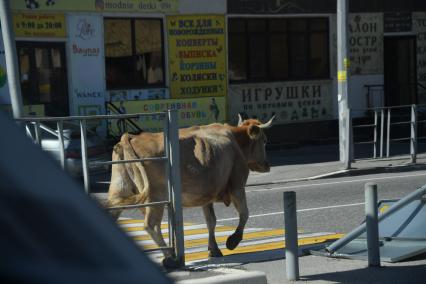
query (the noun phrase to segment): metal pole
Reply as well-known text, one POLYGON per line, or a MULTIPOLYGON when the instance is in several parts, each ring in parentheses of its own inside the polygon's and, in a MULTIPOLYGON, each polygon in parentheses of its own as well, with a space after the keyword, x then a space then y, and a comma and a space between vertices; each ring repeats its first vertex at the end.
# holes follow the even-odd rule
POLYGON ((379 242, 378 219, 377 192, 377 184, 367 183, 365 186, 365 202, 366 226, 367 238, 368 256, 368 260, 369 266, 380 266, 380 257, 379 242))
POLYGON ((391 108, 388 108, 388 112, 387 125, 387 142, 386 140, 387 146, 387 153, 386 157, 389 157, 390 153, 390 134, 391 118, 391 108))
POLYGON ((284 206, 285 228, 286 266, 286 270, 287 280, 292 281, 299 280, 299 274, 298 251, 298 245, 297 224, 296 201, 296 194, 293 190, 289 192, 284 192, 284 206))
POLYGON ((41 137, 40 126, 40 122, 36 121, 34 125, 35 129, 35 136, 37 145, 42 146, 41 143, 41 137))
POLYGON ((67 164, 66 166, 65 154, 64 145, 63 126, 63 122, 62 120, 57 122, 58 139, 60 146, 60 158, 61 166, 65 172, 67 164))
POLYGON ((88 164, 87 147, 87 143, 86 128, 87 130, 86 123, 86 119, 85 121, 84 119, 80 121, 81 141, 81 151, 82 167, 84 183, 84 186, 86 193, 90 193, 90 179, 88 171, 88 164))
POLYGON ((410 126, 411 124, 410 147, 411 163, 415 164, 416 163, 417 149, 417 109, 416 105, 413 104, 411 108, 411 121, 410 126))
MULTIPOLYGON (((165 165, 165 170, 167 179, 168 199, 170 203, 168 205, 168 221, 169 219, 168 226, 169 232, 168 239, 170 247, 174 247, 175 242, 174 235, 175 237, 174 230, 174 218, 173 207, 171 203, 173 202, 173 193, 171 172, 170 163, 168 162, 165 165)), ((164 141, 165 155, 168 161, 170 160, 170 152, 171 144, 170 142, 169 119, 167 119, 167 113, 164 117, 164 141)))
POLYGON ((385 118, 384 113, 384 109, 382 109, 381 112, 381 117, 380 124, 381 122, 380 135, 380 158, 384 157, 383 156, 383 147, 384 131, 384 120, 385 118))
POLYGON ((378 141, 377 136, 378 116, 378 115, 377 111, 374 111, 374 148, 373 152, 374 158, 377 158, 377 145, 378 141))
POLYGON ((22 102, 20 80, 19 75, 18 60, 16 50, 16 46, 13 31, 11 15, 10 11, 9 0, 0 0, 0 22, 2 33, 5 52, 6 65, 8 82, 9 91, 10 95, 13 114, 14 118, 18 118, 22 117, 23 113, 22 108, 22 102))
MULTIPOLYGON (((349 138, 348 142, 349 154, 349 160, 350 162, 354 162, 354 147, 353 134, 352 117, 352 113, 351 109, 348 109, 348 118, 349 126, 348 124, 349 132, 349 138)), ((349 167, 350 169, 350 165, 349 163, 349 167)))
MULTIPOLYGON (((400 200, 391 207, 384 213, 378 216, 378 220, 379 222, 411 202, 421 197, 426 194, 426 184, 420 188, 400 200)), ((329 246, 325 248, 329 253, 333 253, 354 239, 358 237, 366 231, 366 224, 364 223, 355 229, 344 237, 338 240, 329 246)))
POLYGON ((337 0, 337 30, 338 62, 338 71, 337 75, 338 83, 338 99, 339 121, 339 149, 340 161, 343 162, 345 169, 349 169, 351 161, 350 152, 350 121, 349 114, 348 91, 348 85, 347 81, 349 76, 348 71, 349 60, 347 54, 348 54, 347 45, 347 28, 348 0, 337 0))
POLYGON ((171 167, 171 171, 173 192, 173 205, 174 221, 175 239, 176 243, 175 246, 175 250, 177 265, 181 267, 185 265, 184 244, 183 221, 182 203, 181 192, 181 186, 180 163, 179 151, 178 114, 176 110, 168 110, 169 129, 169 137, 171 142, 170 151, 170 157, 169 162, 171 167))

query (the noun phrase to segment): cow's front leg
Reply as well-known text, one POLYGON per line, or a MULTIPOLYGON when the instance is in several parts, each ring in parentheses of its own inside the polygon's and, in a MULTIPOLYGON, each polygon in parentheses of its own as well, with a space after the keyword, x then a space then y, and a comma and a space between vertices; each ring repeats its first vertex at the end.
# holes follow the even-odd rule
POLYGON ((213 203, 211 203, 203 207, 203 211, 206 221, 208 229, 208 244, 209 256, 212 257, 221 257, 223 256, 219 248, 218 247, 215 237, 216 218, 213 206, 213 203))
MULTIPOLYGON (((154 206, 146 208, 145 223, 145 229, 151 237, 156 244, 160 247, 165 247, 167 246, 164 240, 161 230, 161 223, 163 215, 164 210, 164 206, 154 206)), ((169 268, 173 268, 177 267, 177 263, 173 258, 170 250, 163 250, 164 259, 163 260, 163 266, 169 268)))
POLYGON ((243 233, 245 225, 248 219, 248 210, 245 192, 244 188, 240 188, 231 192, 231 199, 236 209, 239 214, 239 223, 237 227, 235 232, 227 239, 226 245, 229 250, 235 249, 243 238, 243 233))

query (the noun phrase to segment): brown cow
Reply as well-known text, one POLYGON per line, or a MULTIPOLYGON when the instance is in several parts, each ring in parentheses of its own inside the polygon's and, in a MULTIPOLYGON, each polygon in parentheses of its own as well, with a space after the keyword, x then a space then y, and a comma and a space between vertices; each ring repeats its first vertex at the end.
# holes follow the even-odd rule
MULTIPOLYGON (((182 202, 184 207, 202 206, 209 233, 208 248, 210 257, 218 257, 223 256, 217 244, 214 233, 216 222, 216 218, 213 207, 213 202, 224 202, 227 206, 232 202, 239 214, 239 223, 234 233, 227 239, 226 246, 231 250, 235 248, 242 239, 244 227, 248 218, 248 211, 245 193, 245 186, 250 170, 260 172, 267 172, 271 169, 266 159, 265 147, 266 137, 262 129, 271 127, 273 119, 263 125, 259 120, 251 119, 242 121, 241 116, 237 128, 226 124, 215 124, 179 129, 180 158, 180 165, 182 185, 182 202)), ((137 163, 113 164, 112 173, 108 196, 108 206, 113 206, 137 204, 167 200, 168 196, 165 174, 165 167, 163 163, 152 161, 137 163)), ((115 145, 112 157, 113 161, 164 156, 163 133, 152 133, 144 132, 137 135, 124 134, 120 142, 115 145)), ((163 217, 164 205, 147 207, 145 211, 145 226, 146 230, 158 246, 162 247, 166 246, 161 231, 161 222, 163 217)), ((164 265, 172 265, 170 250, 164 250, 164 265)), ((112 215, 117 219, 121 211, 113 211, 112 215)))

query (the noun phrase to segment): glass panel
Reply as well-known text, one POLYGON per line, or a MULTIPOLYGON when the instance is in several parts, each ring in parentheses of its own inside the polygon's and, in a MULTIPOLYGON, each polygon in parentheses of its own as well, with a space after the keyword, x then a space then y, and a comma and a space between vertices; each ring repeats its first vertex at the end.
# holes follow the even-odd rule
POLYGON ((314 19, 310 19, 310 29, 314 31, 327 31, 328 29, 328 19, 326 18, 312 18, 314 19))
POLYGON ((154 52, 162 52, 161 25, 161 20, 135 20, 135 31, 136 49, 136 53, 139 54, 154 52))
POLYGON ((162 52, 162 28, 160 20, 152 19, 148 20, 135 20, 135 34, 137 58, 136 71, 139 74, 143 74, 143 79, 149 84, 160 84, 164 82, 162 52))
POLYGON ((163 65, 161 52, 152 52, 151 54, 150 52, 149 62, 149 66, 147 76, 147 83, 150 84, 160 84, 164 82, 163 69, 163 65))
POLYGON ((262 32, 266 31, 266 20, 260 19, 251 19, 247 21, 247 28, 249 32, 262 32))
POLYGON ((229 19, 229 25, 228 30, 230 33, 235 32, 244 32, 245 30, 245 20, 241 19, 229 19))
POLYGON ((266 55, 266 35, 254 35, 249 38, 250 52, 249 58, 250 66, 250 78, 255 79, 266 78, 266 66, 267 62, 266 55))
POLYGON ((35 80, 31 78, 30 65, 31 67, 31 49, 23 47, 18 47, 18 53, 20 72, 21 92, 22 90, 23 104, 25 105, 32 104, 39 99, 37 98, 38 93, 32 91, 32 86, 35 82, 35 80))
POLYGON ((44 114, 48 116, 66 116, 69 114, 68 97, 68 92, 65 55, 65 44, 41 42, 17 42, 18 55, 20 70, 21 86, 23 101, 24 105, 28 105, 31 113, 31 105, 38 105, 43 104, 44 114))
POLYGON ((321 33, 316 33, 311 35, 310 44, 310 75, 315 78, 322 77, 328 77, 328 39, 327 34, 321 33))
POLYGON ((245 37, 242 35, 230 35, 228 44, 229 52, 229 80, 247 80, 247 66, 246 62, 247 54, 247 50, 245 42, 245 37))
POLYGON ((307 28, 307 19, 291 19, 289 20, 290 26, 290 30, 293 31, 305 31, 307 28))
MULTIPOLYGON (((106 72, 107 88, 123 88, 130 87, 135 84, 135 80, 134 61, 134 57, 130 56, 124 57, 116 57, 106 58, 106 72)), ((141 73, 139 78, 141 83, 143 83, 143 78, 141 73)))
POLYGON ((45 48, 36 48, 35 51, 38 82, 38 89, 40 96, 40 102, 44 103, 48 103, 52 101, 51 92, 51 86, 50 82, 52 69, 50 68, 49 59, 49 50, 45 48))
POLYGON ((60 68, 62 67, 60 50, 56 48, 52 48, 51 51, 52 63, 54 68, 60 68))
POLYGON ((105 53, 105 57, 124 57, 132 55, 131 22, 130 20, 114 19, 105 19, 104 23, 105 53))
POLYGON ((21 83, 24 83, 29 82, 30 78, 29 79, 30 65, 30 60, 29 49, 27 48, 20 48, 19 51, 20 75, 21 73, 21 83))
POLYGON ((284 19, 273 19, 269 21, 269 30, 273 32, 281 31, 283 32, 287 30, 287 21, 284 19))
POLYGON ((107 19, 104 21, 105 33, 105 56, 107 88, 122 88, 133 84, 138 79, 142 84, 144 79, 142 72, 138 78, 135 78, 135 59, 133 55, 131 21, 130 19, 107 19))
POLYGON ((269 41, 270 39, 270 58, 269 56, 270 74, 272 79, 284 79, 288 77, 288 56, 287 37, 284 35, 271 35, 269 41))
POLYGON ((305 78, 308 76, 307 71, 307 61, 308 57, 307 50, 307 41, 305 35, 298 35, 294 34, 289 40, 290 56, 291 76, 295 78, 305 78))

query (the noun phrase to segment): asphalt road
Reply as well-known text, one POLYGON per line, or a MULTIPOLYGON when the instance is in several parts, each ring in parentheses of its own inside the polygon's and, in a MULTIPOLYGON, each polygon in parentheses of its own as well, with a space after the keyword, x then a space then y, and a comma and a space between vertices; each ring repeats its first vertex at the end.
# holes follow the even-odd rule
MULTIPOLYGON (((378 187, 379 200, 384 199, 399 199, 426 183, 426 171, 413 171, 415 172, 370 175, 327 179, 279 185, 246 188, 250 216, 247 226, 251 228, 283 228, 283 191, 296 191, 298 218, 298 229, 306 233, 322 232, 345 233, 350 231, 363 221, 364 203, 364 184, 368 182, 377 183, 378 187)), ((222 204, 215 204, 215 210, 219 224, 236 226, 238 222, 238 216, 232 205, 228 208, 222 204)), ((201 208, 184 209, 184 221, 198 224, 205 223, 201 208)), ((130 211, 122 216, 141 218, 138 212, 130 211)))

